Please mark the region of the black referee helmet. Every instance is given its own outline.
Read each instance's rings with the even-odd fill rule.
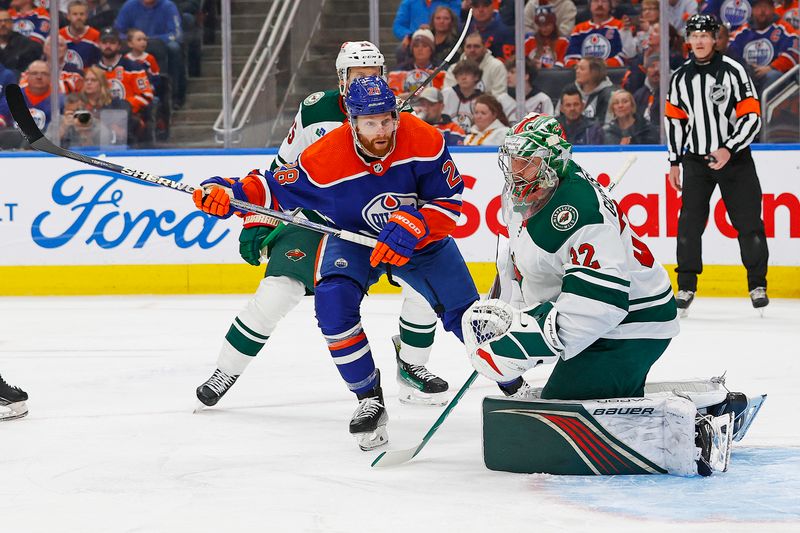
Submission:
[[[695,14],[688,19],[686,25],[686,34],[687,38],[692,32],[708,32],[715,36],[720,26],[720,25],[714,16],[706,14]]]

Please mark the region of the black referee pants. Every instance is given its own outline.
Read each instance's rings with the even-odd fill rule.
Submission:
[[[766,287],[768,251],[763,221],[761,217],[762,193],[750,149],[746,148],[732,156],[729,162],[720,170],[716,171],[709,168],[708,163],[702,156],[687,153],[683,159],[683,179],[682,206],[678,222],[677,257],[678,290],[697,290],[697,276],[702,273],[702,235],[707,224],[710,209],[709,202],[714,189],[718,185],[732,224],[738,233],[738,240],[742,261],[747,271],[748,291],[758,287]]]

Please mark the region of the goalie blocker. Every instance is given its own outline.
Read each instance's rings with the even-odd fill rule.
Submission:
[[[486,397],[483,403],[483,419],[484,461],[488,469],[511,472],[571,475],[669,474],[683,476],[708,475],[728,470],[732,441],[741,440],[755,417],[766,395],[749,398],[740,393],[728,392],[721,377],[710,380],[646,384],[646,397],[572,401]]]

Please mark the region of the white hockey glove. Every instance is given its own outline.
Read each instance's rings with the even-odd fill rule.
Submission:
[[[462,328],[465,343],[470,361],[474,368],[483,375],[495,381],[504,382],[514,380],[529,369],[541,364],[555,363],[565,349],[557,334],[557,312],[552,303],[548,302],[520,310],[497,299],[475,302],[462,316]]]

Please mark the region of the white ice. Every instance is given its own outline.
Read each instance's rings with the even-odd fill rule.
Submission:
[[[480,377],[420,455],[409,463],[386,470],[369,467],[377,452],[361,452],[346,427],[356,403],[335,370],[315,324],[310,297],[284,320],[262,353],[218,406],[193,415],[195,388],[213,372],[220,341],[247,296],[0,298],[0,374],[30,394],[28,418],[0,423],[0,532],[64,532],[297,531],[346,532],[423,531],[644,531],[800,531],[800,447],[798,357],[800,350],[800,301],[774,300],[760,319],[746,299],[697,298],[680,334],[650,373],[653,380],[708,377],[727,371],[729,387],[751,394],[770,394],[746,439],[735,446],[730,472],[709,478],[678,478],[670,476],[566,477],[491,472],[483,466],[480,410],[481,398],[498,391]],[[389,416],[389,448],[405,448],[417,444],[442,409],[403,406],[398,403],[390,336],[395,332],[400,300],[394,296],[369,296],[363,306],[364,324],[382,374]],[[471,372],[459,342],[440,330],[430,366],[457,390]],[[533,385],[542,385],[547,372],[537,369],[526,376]]]

